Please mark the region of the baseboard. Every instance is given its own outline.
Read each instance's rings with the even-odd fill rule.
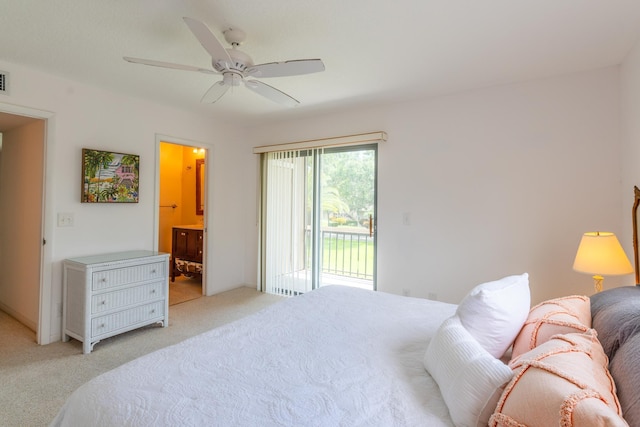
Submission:
[[[0,301],[0,309],[33,331],[37,333],[37,323],[34,322],[27,318],[23,315]]]

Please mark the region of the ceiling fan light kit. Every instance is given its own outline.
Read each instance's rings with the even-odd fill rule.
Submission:
[[[193,18],[185,17],[184,20],[191,31],[211,57],[213,70],[197,67],[167,62],[130,57],[122,57],[128,62],[165,68],[199,72],[207,74],[217,74],[222,75],[222,80],[215,82],[200,100],[204,103],[213,103],[219,100],[227,91],[231,87],[239,86],[243,83],[250,90],[272,101],[289,107],[298,105],[299,101],[274,87],[257,80],[247,79],[247,77],[259,78],[284,77],[320,72],[325,70],[323,62],[319,59],[302,59],[254,65],[253,61],[249,55],[237,49],[246,39],[244,31],[237,29],[228,29],[223,32],[226,42],[230,44],[232,48],[225,48],[205,24]]]
[[[222,82],[224,85],[231,86],[239,86],[242,80],[242,75],[236,73],[230,72],[228,72],[223,74],[223,78]]]

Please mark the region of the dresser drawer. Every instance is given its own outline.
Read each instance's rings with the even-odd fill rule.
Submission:
[[[160,281],[117,291],[104,293],[92,296],[91,301],[91,313],[96,314],[104,312],[109,310],[160,298],[164,297],[164,291],[165,283]]]
[[[166,271],[167,267],[164,262],[159,262],[134,266],[94,272],[92,275],[92,290],[96,291],[126,284],[162,278],[166,277]]]
[[[136,307],[119,312],[99,317],[92,319],[91,324],[92,336],[97,336],[101,335],[140,323],[156,318],[160,318],[164,316],[164,311],[165,301],[156,302]]]

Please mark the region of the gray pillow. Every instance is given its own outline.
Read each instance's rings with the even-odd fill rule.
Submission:
[[[597,331],[599,339],[607,355],[611,361],[620,346],[634,335],[640,333],[640,287],[632,286],[628,287],[615,288],[590,296],[591,304],[592,326]]]
[[[640,298],[640,286],[626,286],[616,288],[608,289],[590,296],[591,310],[592,317],[596,317],[601,310],[614,304],[621,301],[624,301],[631,298]]]
[[[622,415],[630,426],[640,426],[640,373],[640,286],[629,286],[606,290],[590,297],[591,303],[592,327],[597,331],[599,339],[610,361],[609,368],[617,389],[617,393],[622,409]]]
[[[640,387],[640,334],[637,333],[621,344],[614,357],[610,361],[610,371],[616,385],[617,393],[622,409],[622,415],[630,426],[640,426],[640,394],[638,390]]]

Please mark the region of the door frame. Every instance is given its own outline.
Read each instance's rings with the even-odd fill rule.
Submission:
[[[160,148],[162,142],[197,148],[204,148],[206,162],[204,177],[205,193],[203,223],[203,255],[202,294],[207,296],[210,287],[207,279],[208,273],[207,265],[208,253],[208,225],[211,214],[209,207],[210,193],[209,177],[213,175],[211,171],[213,162],[212,153],[212,145],[205,143],[187,139],[161,134],[156,134],[155,139],[155,159],[154,206],[154,228],[153,247],[157,252],[159,248],[160,182]]]
[[[55,113],[11,104],[0,103],[0,113],[4,113],[44,120],[43,157],[43,184],[41,221],[40,228],[42,247],[40,254],[40,274],[38,312],[36,339],[37,343],[41,345],[52,343],[51,331],[52,327],[52,256],[54,244],[54,237],[52,233],[47,239],[47,233],[53,229],[54,222],[53,217],[54,208],[52,197],[47,196],[53,194],[54,174],[54,143]]]

